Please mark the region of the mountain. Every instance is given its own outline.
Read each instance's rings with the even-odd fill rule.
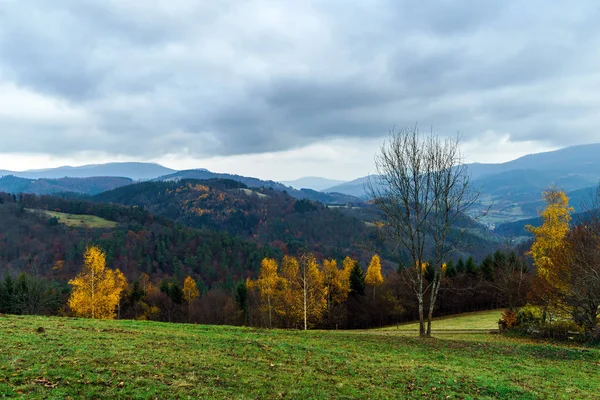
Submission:
[[[368,183],[369,177],[362,177],[357,179],[324,189],[323,192],[329,193],[334,192],[355,196],[359,198],[366,198],[367,194],[365,185]]]
[[[303,177],[298,179],[290,181],[282,181],[281,183],[287,186],[290,186],[296,189],[300,189],[304,188],[311,189],[317,191],[321,191],[328,188],[344,183],[344,181],[330,179],[319,177]]]
[[[524,156],[514,160],[503,163],[494,164],[476,163],[468,164],[470,174],[474,180],[487,176],[513,170],[533,170],[565,172],[587,176],[600,176],[600,160],[597,158],[600,153],[600,143],[595,144],[579,145],[552,151],[532,154]]]
[[[374,251],[389,260],[396,246],[380,234],[374,221],[381,221],[383,217],[375,207],[367,204],[360,207],[328,206],[305,199],[296,199],[287,193],[268,188],[251,188],[239,182],[228,179],[194,180],[185,179],[177,181],[155,181],[138,183],[102,193],[91,198],[95,202],[118,204],[142,209],[159,216],[168,218],[195,229],[223,231],[259,244],[281,249],[285,253],[296,254],[303,249],[311,250],[319,257],[331,257],[340,259],[350,254],[366,266]],[[472,254],[478,259],[495,250],[498,244],[497,238],[485,227],[470,223],[466,219],[461,222],[461,228],[468,228],[462,238],[464,254]],[[387,268],[395,268],[388,260]]]
[[[110,190],[133,183],[132,179],[119,177],[95,177],[85,178],[33,179],[23,178],[10,175],[0,177],[0,192],[4,192],[16,194],[21,193],[46,194],[52,194],[62,192],[68,192],[91,195],[97,194],[107,190]]]
[[[304,189],[298,190],[275,181],[269,180],[267,181],[256,178],[224,173],[217,173],[209,171],[205,169],[195,169],[193,170],[184,170],[156,178],[155,181],[178,181],[184,179],[197,179],[201,180],[216,179],[227,179],[239,182],[250,188],[269,188],[280,192],[284,192],[297,199],[305,199],[313,201],[318,201],[325,204],[361,204],[365,202],[361,199],[354,196],[342,193],[323,193],[310,189]]]
[[[293,197],[288,193],[268,187],[252,188],[238,181],[227,179],[194,180],[183,179],[181,180],[143,182],[119,188],[96,195],[91,200],[98,202],[140,207],[154,214],[167,218],[194,228],[221,231],[225,231],[232,235],[240,236],[259,243],[281,248],[294,253],[305,247],[327,257],[343,257],[350,254],[363,261],[367,262],[372,254],[364,248],[376,234],[375,229],[359,219],[323,204]],[[326,193],[314,192],[326,197]]]
[[[473,188],[481,193],[480,202],[474,206],[474,212],[479,214],[483,211],[488,211],[482,221],[491,225],[523,219],[535,218],[537,214],[536,208],[541,204],[542,192],[553,185],[566,191],[589,190],[589,188],[596,185],[600,179],[600,144],[590,144],[570,147],[554,151],[528,155],[509,162],[497,164],[468,164],[468,170],[471,175]],[[325,192],[334,191],[363,198],[368,197],[364,187],[369,177],[364,177],[325,190]]]
[[[147,180],[175,172],[174,170],[167,168],[155,163],[125,162],[114,162],[116,163],[97,164],[93,164],[75,167],[69,166],[47,169],[29,170],[20,172],[10,171],[0,171],[0,176],[12,175],[18,177],[32,179],[46,178],[51,179],[66,177],[80,178],[95,177],[126,177],[135,180]]]

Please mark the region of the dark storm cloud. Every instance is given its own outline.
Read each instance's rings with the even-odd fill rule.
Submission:
[[[461,132],[464,141],[488,131],[508,133],[513,141],[538,140],[557,146],[598,140],[596,129],[600,122],[597,110],[600,98],[598,5],[591,0],[562,5],[547,2],[415,1],[382,1],[359,4],[342,1],[303,2],[223,1],[200,6],[194,1],[68,1],[0,0],[0,103],[31,109],[19,118],[9,111],[0,114],[4,140],[0,152],[30,151],[66,155],[88,150],[144,157],[183,152],[198,156],[240,154],[285,150],[328,138],[367,138],[383,136],[389,128],[419,122],[442,132]]]

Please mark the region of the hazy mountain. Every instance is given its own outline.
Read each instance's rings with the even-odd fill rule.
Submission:
[[[270,180],[267,181],[256,178],[224,173],[217,173],[209,171],[205,169],[196,169],[194,170],[186,170],[177,172],[157,178],[156,181],[177,181],[183,179],[198,179],[202,180],[215,179],[230,179],[242,183],[251,188],[257,188],[264,187],[287,193],[291,196],[297,199],[307,199],[313,201],[318,201],[327,204],[345,204],[352,203],[356,204],[363,203],[363,200],[354,196],[343,193],[323,193],[310,189],[306,189],[298,190],[284,184]]]
[[[365,185],[367,184],[369,177],[362,177],[357,179],[334,186],[323,190],[323,192],[329,193],[330,192],[335,192],[342,193],[354,196],[361,198],[365,198],[367,196],[366,189]]]
[[[32,170],[23,171],[19,172],[15,171],[0,171],[0,176],[12,175],[18,177],[31,179],[46,178],[53,179],[67,177],[79,178],[96,177],[123,177],[130,178],[134,180],[147,180],[175,172],[174,170],[167,168],[155,163],[124,162],[117,163],[93,164],[75,167],[69,166],[65,166],[56,168]]]
[[[542,192],[549,187],[554,186],[570,192],[595,186],[600,179],[600,143],[570,147],[555,151],[528,155],[509,162],[497,164],[484,164],[476,163],[468,165],[472,180],[473,187],[482,193],[481,202],[475,207],[476,213],[490,208],[484,220],[489,225],[535,217],[542,198]],[[365,185],[367,176],[325,190],[366,198]]]
[[[68,192],[92,195],[100,193],[104,191],[110,190],[133,183],[133,179],[120,177],[97,177],[83,178],[35,179],[22,178],[9,175],[0,178],[0,192],[14,193],[52,194],[62,192]]]
[[[306,188],[318,191],[332,187],[344,183],[344,181],[330,179],[319,177],[303,177],[298,179],[290,181],[281,181],[282,184],[298,189]]]
[[[556,171],[562,173],[566,172],[596,177],[600,176],[600,160],[598,156],[600,153],[600,143],[596,144],[592,144],[573,146],[553,151],[531,154],[519,158],[508,162],[495,164],[473,163],[468,165],[472,179],[477,179],[494,174],[515,170],[529,170]]]

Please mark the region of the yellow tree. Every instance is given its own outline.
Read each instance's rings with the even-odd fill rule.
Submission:
[[[271,329],[273,320],[272,316],[274,307],[274,302],[278,284],[280,279],[278,275],[278,266],[276,260],[268,258],[264,258],[261,264],[261,268],[258,279],[255,281],[247,279],[246,285],[249,290],[257,289],[259,293],[260,299],[262,304],[261,309],[266,311],[268,315],[269,326]]]
[[[299,264],[297,259],[293,256],[285,255],[281,263],[280,278],[281,276],[280,290],[277,291],[278,301],[278,312],[286,322],[288,326],[299,326],[302,320],[302,300],[301,288],[298,283],[297,277],[299,272]]]
[[[551,188],[543,193],[543,198],[546,203],[546,207],[540,214],[542,221],[542,225],[538,227],[534,227],[529,224],[526,228],[535,235],[535,239],[529,253],[532,257],[540,277],[549,283],[552,288],[560,290],[564,288],[564,280],[569,275],[564,272],[565,266],[558,263],[553,262],[552,253],[563,251],[565,244],[565,238],[570,229],[569,225],[573,208],[568,205],[568,198],[564,192],[555,188]]]
[[[326,307],[326,291],[323,282],[323,273],[319,270],[317,261],[315,257],[312,253],[305,253],[300,257],[298,274],[296,280],[297,284],[301,290],[302,298],[302,303],[304,330],[308,330],[309,322],[318,322],[322,317],[323,312]]]
[[[187,276],[184,281],[183,289],[183,293],[184,299],[188,304],[188,319],[190,318],[191,312],[191,305],[194,300],[199,297],[199,291],[197,287],[196,282],[190,277],[192,276]]]
[[[99,247],[92,246],[87,248],[84,254],[84,264],[82,270],[76,277],[69,281],[73,288],[71,295],[68,301],[70,308],[79,316],[91,318],[106,319],[113,319],[115,316],[115,311],[119,303],[121,292],[125,289],[126,283],[125,278],[121,272],[106,268],[106,260],[105,255]]]
[[[342,265],[342,269],[340,272],[340,282],[342,286],[345,296],[341,301],[346,301],[349,291],[350,293],[350,276],[353,269],[357,262],[348,256],[346,256],[343,261]]]
[[[384,281],[383,277],[381,273],[381,267],[380,258],[376,253],[372,258],[368,267],[365,277],[365,283],[373,287],[373,297],[375,300],[375,291],[377,286],[381,285]]]

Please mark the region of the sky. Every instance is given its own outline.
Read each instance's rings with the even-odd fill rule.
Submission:
[[[277,180],[316,176],[347,180],[374,172],[373,159],[390,129],[415,125],[443,136],[460,134],[463,153],[467,162],[503,162],[527,154],[579,144],[600,142],[600,5],[595,1],[549,2],[544,0],[488,2],[479,0],[418,2],[413,0],[317,1],[73,0],[0,0],[0,169],[17,170],[118,161],[153,161],[175,169],[201,168]]]

